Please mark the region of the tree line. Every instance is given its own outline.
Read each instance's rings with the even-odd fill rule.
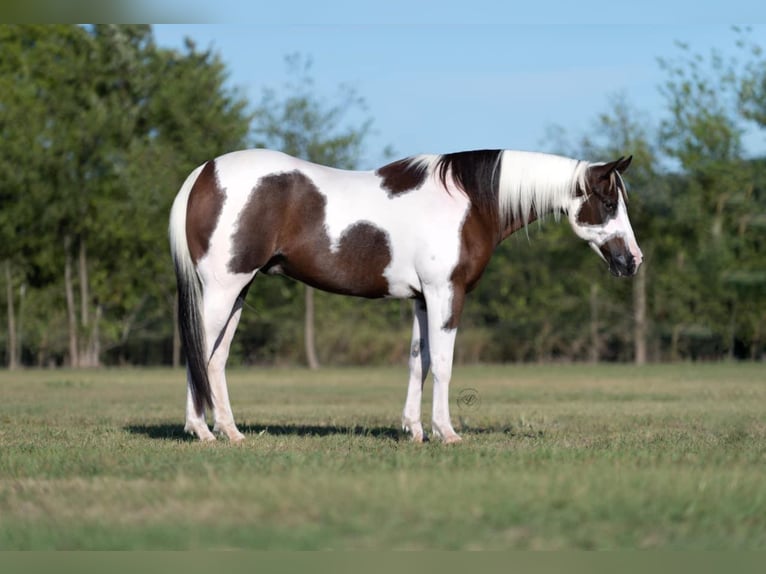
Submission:
[[[321,99],[313,89],[310,59],[288,57],[290,82],[284,86],[264,86],[261,99],[253,102],[227,83],[227,68],[217,53],[188,41],[181,51],[157,46],[150,26],[99,25],[95,26],[48,25],[0,27],[0,260],[6,323],[0,355],[7,366],[181,364],[182,356],[174,319],[175,283],[167,246],[167,217],[178,186],[193,168],[216,155],[245,147],[266,146],[336,167],[357,168],[372,126],[362,96],[342,86],[333,98]],[[585,136],[570,137],[560,128],[551,128],[546,150],[594,160],[634,154],[628,180],[631,219],[645,255],[645,265],[633,281],[614,279],[563,223],[547,220],[509,238],[498,249],[478,289],[468,298],[456,349],[457,361],[646,361],[737,358],[762,359],[766,345],[766,158],[746,154],[744,133],[763,135],[766,124],[766,59],[747,31],[734,32],[735,56],[725,59],[717,50],[703,55],[681,43],[672,55],[659,61],[666,79],[661,87],[667,112],[658,124],[625,96],[616,95]],[[412,304],[405,301],[367,301],[321,294],[284,278],[262,278],[250,292],[232,351],[232,362],[271,364],[377,364],[402,362],[408,351]]]

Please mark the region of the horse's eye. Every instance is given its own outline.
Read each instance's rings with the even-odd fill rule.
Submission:
[[[603,203],[605,208],[608,212],[612,213],[616,211],[617,206],[616,202],[611,201],[607,201]]]

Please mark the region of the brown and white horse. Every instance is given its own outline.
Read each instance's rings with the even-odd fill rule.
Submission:
[[[375,171],[345,171],[318,165],[269,150],[248,150],[226,154],[199,167],[186,179],[173,204],[170,220],[170,243],[177,276],[181,336],[187,359],[187,404],[185,429],[203,440],[215,439],[205,421],[205,408],[212,408],[216,430],[235,442],[244,438],[235,425],[227,390],[225,366],[247,291],[257,273],[282,274],[329,292],[368,298],[412,298],[415,302],[408,391],[401,423],[415,441],[422,441],[421,400],[423,384],[430,368],[433,373],[432,433],[446,443],[460,441],[450,421],[448,395],[456,334],[466,294],[476,286],[496,246],[512,233],[545,214],[566,214],[575,233],[590,244],[616,276],[635,274],[643,258],[627,216],[625,187],[620,174],[630,165],[631,157],[607,163],[590,163],[547,154],[494,150],[418,156],[393,162]]]

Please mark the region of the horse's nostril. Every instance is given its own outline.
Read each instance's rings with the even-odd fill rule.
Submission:
[[[611,270],[616,276],[634,275],[637,268],[636,261],[633,255],[629,253],[619,253],[612,256]]]

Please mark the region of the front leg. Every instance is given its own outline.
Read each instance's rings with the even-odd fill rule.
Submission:
[[[457,326],[462,309],[465,291],[449,283],[445,288],[430,290],[425,293],[428,312],[429,344],[433,379],[432,432],[446,444],[458,442],[462,440],[452,427],[449,410],[449,387],[451,376]]]
[[[402,426],[405,431],[410,433],[413,442],[423,442],[425,438],[421,422],[421,405],[423,385],[430,368],[430,356],[428,340],[428,330],[426,304],[424,300],[415,300],[414,315],[411,346],[409,360],[409,381],[406,401],[402,417]]]

